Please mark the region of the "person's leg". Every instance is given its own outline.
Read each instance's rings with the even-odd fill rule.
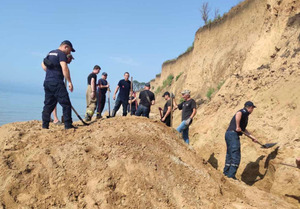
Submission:
[[[89,84],[87,89],[86,96],[87,105],[86,112],[86,120],[89,121],[90,121],[95,111],[97,103],[97,99],[96,95],[95,98],[91,98],[91,96],[92,90],[90,85]]]
[[[97,94],[97,118],[100,118],[101,112],[100,114],[101,110],[100,112],[101,108],[101,93],[98,89]]]
[[[44,105],[42,115],[42,120],[43,122],[42,127],[46,129],[50,128],[49,127],[50,117],[51,113],[54,109],[57,103],[56,97],[54,96],[55,94],[55,90],[56,86],[52,84],[52,85],[47,82],[45,82],[44,85],[45,97],[44,101]]]
[[[230,133],[231,139],[230,149],[231,155],[231,162],[227,177],[228,176],[230,178],[236,178],[235,176],[240,163],[241,158],[240,147],[240,140],[238,134],[234,132],[232,132]]]
[[[53,119],[54,117],[53,122],[54,123],[58,123],[59,121],[58,117],[57,116],[57,107],[56,105],[52,113],[53,115]]]
[[[225,135],[226,146],[227,148],[226,154],[225,165],[223,170],[223,174],[226,176],[228,176],[229,169],[230,169],[232,157],[231,154],[231,148],[230,143],[231,145],[230,138],[231,140],[230,133],[231,132],[226,132]]]
[[[184,138],[185,143],[189,144],[189,126],[188,126],[184,129],[183,129],[182,134],[183,140]]]
[[[181,133],[182,133],[182,131],[186,128],[185,121],[182,121],[179,126],[178,126],[176,130]]]
[[[122,101],[123,112],[123,116],[126,116],[127,115],[127,111],[128,101],[124,100],[125,101]]]
[[[150,108],[146,107],[144,107],[143,112],[142,116],[143,115],[145,117],[149,118]]]
[[[117,98],[115,104],[115,105],[112,112],[112,117],[116,117],[115,116],[121,105],[121,102],[119,98]]]
[[[89,84],[86,91],[86,108],[85,119],[86,121],[90,121],[91,119],[90,115],[88,114],[89,110],[90,102],[91,98],[90,94],[91,96],[91,87]]]
[[[170,123],[170,117],[167,117],[165,121],[164,122],[166,125],[170,127],[171,126]]]
[[[106,101],[106,97],[105,94],[101,96],[101,101],[99,103],[101,104],[100,109],[100,113],[99,111],[100,115],[100,117],[102,113],[105,106]]]
[[[64,120],[65,127],[66,129],[74,127],[72,125],[72,114],[71,104],[70,100],[69,95],[66,88],[64,84],[59,84],[58,87],[57,91],[55,95],[56,98],[59,103],[63,108],[63,112]]]
[[[135,115],[137,116],[141,116],[142,114],[142,105],[139,105],[138,107]]]

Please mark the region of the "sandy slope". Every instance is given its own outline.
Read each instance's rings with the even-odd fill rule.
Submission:
[[[243,183],[225,178],[207,163],[190,147],[183,143],[174,130],[157,121],[129,116],[129,117],[100,120],[87,127],[78,125],[79,129],[64,131],[63,127],[51,126],[50,130],[41,130],[41,122],[34,121],[9,124],[0,127],[0,207],[5,208],[296,208],[284,200],[276,196],[248,186]]]
[[[252,100],[258,107],[250,117],[248,129],[263,143],[272,142],[278,142],[278,146],[267,150],[262,149],[245,137],[242,138],[242,161],[237,175],[243,182],[269,192],[287,197],[289,201],[296,204],[300,202],[300,170],[280,165],[281,162],[295,165],[295,158],[300,155],[300,142],[299,138],[300,128],[300,100],[299,96],[300,88],[300,1],[288,0],[246,0],[231,10],[223,19],[203,28],[199,29],[195,35],[194,50],[179,57],[176,61],[163,65],[161,75],[151,82],[155,92],[157,86],[162,86],[163,81],[172,73],[175,77],[183,72],[177,81],[173,80],[171,87],[162,90],[157,96],[157,105],[152,110],[156,110],[158,106],[163,106],[164,102],[161,96],[166,89],[175,93],[178,102],[180,98],[180,90],[187,88],[192,91],[192,96],[199,105],[196,118],[190,129],[191,137],[191,143],[201,156],[210,162],[215,168],[221,172],[224,166],[226,147],[224,139],[225,132],[232,117],[243,105],[247,100]],[[214,88],[215,92],[210,100],[205,96],[210,87]],[[175,112],[174,119],[175,127],[180,123],[180,112]],[[224,83],[218,91],[217,87],[223,81]]]

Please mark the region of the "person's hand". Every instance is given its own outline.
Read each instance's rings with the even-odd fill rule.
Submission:
[[[73,86],[71,82],[69,82],[68,85],[70,91],[73,92]]]
[[[253,138],[252,141],[256,143],[258,142],[257,139]]]
[[[113,100],[115,100],[116,96],[114,94],[113,96]]]
[[[164,122],[166,118],[164,117],[160,120],[163,122]]]
[[[110,86],[108,82],[107,87],[108,89]]]
[[[185,125],[188,125],[186,126],[190,125],[192,119],[190,118],[189,118],[185,121]]]
[[[91,99],[95,99],[95,92],[92,92],[91,95]]]
[[[240,127],[237,127],[236,130],[236,132],[241,132],[242,131]]]
[[[175,96],[172,92],[170,96],[170,97],[174,99],[175,97]]]

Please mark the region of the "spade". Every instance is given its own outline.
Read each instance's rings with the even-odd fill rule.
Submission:
[[[266,148],[264,149],[270,148],[276,145],[278,143],[271,143],[263,144],[258,141],[256,142],[261,145],[261,148]],[[242,131],[243,135],[244,134],[251,139],[254,140],[254,138],[248,134]]]

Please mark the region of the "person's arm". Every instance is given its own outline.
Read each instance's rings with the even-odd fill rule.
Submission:
[[[94,99],[95,97],[96,92],[95,94],[96,91],[95,78],[91,78],[91,91],[92,89],[91,98]]]
[[[47,68],[44,63],[43,61],[41,65],[44,71],[48,70],[47,69]]]
[[[193,108],[193,111],[190,117],[192,120],[195,115],[197,111],[196,108]]]
[[[106,84],[108,85],[102,85],[101,81],[99,84],[99,86],[101,89],[105,88],[109,88],[109,83]]]
[[[61,65],[63,74],[67,81],[68,81],[69,89],[72,93],[73,90],[73,87],[70,75],[70,72],[66,62],[65,61],[61,61],[60,64]]]
[[[113,100],[115,100],[116,95],[120,87],[118,86],[120,85],[118,85],[115,90],[113,97]]]
[[[240,127],[240,123],[242,115],[242,112],[238,111],[240,112],[237,112],[235,117],[236,123],[236,132],[241,132],[242,131]]]
[[[162,121],[166,121],[164,120],[170,115],[171,111],[171,106],[168,106],[167,112],[166,113],[162,119]]]
[[[257,137],[255,137],[252,135],[251,134],[246,128],[244,132],[249,138],[251,138],[253,142],[258,142],[256,138]]]

